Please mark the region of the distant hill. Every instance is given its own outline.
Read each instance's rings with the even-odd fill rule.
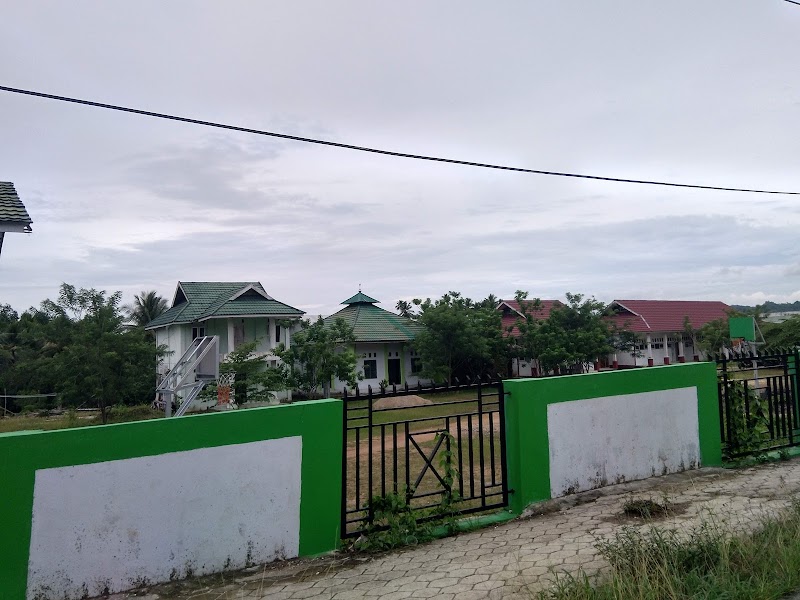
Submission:
[[[763,312],[770,313],[781,312],[800,311],[800,301],[796,301],[792,303],[777,303],[770,301],[768,301],[763,304],[758,306],[762,307]],[[741,312],[748,312],[755,308],[754,306],[735,305],[731,305],[732,308]]]

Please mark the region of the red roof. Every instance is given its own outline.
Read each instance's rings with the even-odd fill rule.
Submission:
[[[503,311],[502,320],[502,327],[505,336],[510,326],[512,328],[510,335],[519,336],[519,331],[516,325],[517,320],[522,318],[520,304],[515,300],[502,300],[497,309]],[[540,306],[535,310],[532,308],[535,301],[531,300],[522,301],[535,320],[546,320],[554,306],[559,306],[563,304],[558,300],[540,300]]]
[[[697,329],[709,322],[727,317],[731,307],[722,302],[716,301],[674,301],[652,300],[615,300],[608,307],[617,313],[606,318],[620,327],[635,332],[679,332],[684,330],[684,322],[687,317],[693,329]]]

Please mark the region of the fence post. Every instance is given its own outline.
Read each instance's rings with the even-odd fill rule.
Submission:
[[[340,538],[344,538],[347,533],[347,465],[348,425],[348,409],[347,405],[348,401],[347,389],[345,385],[342,398],[343,426],[342,449],[341,447],[342,457],[341,503],[340,510],[341,514],[340,525]],[[359,451],[357,444],[355,452]]]
[[[791,431],[789,432],[790,442],[793,443],[794,429],[800,427],[800,349],[796,345],[788,358],[787,356],[787,364],[790,360],[789,372],[793,375],[792,380],[793,402],[794,413],[792,422],[790,420]]]
[[[722,389],[723,393],[720,399],[722,405],[720,408],[724,411],[725,419],[725,429],[722,436],[722,440],[728,447],[729,453],[735,442],[731,439],[732,421],[732,417],[730,409],[729,388],[727,365],[728,358],[724,353],[720,355],[721,360],[718,364],[721,362],[722,372]]]

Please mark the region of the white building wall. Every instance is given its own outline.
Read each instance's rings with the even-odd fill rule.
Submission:
[[[429,380],[419,378],[418,374],[412,374],[412,351],[406,343],[385,343],[381,342],[369,343],[355,343],[354,349],[357,358],[356,371],[365,374],[364,361],[376,361],[376,376],[358,381],[359,390],[366,393],[370,385],[375,392],[379,390],[380,382],[384,380],[389,381],[388,366],[388,359],[396,359],[400,361],[400,368],[401,380],[397,388],[404,387],[407,382],[410,387],[422,382],[423,385],[427,385]],[[341,393],[347,385],[335,378],[331,390]]]
[[[650,342],[650,353],[648,353],[647,337],[643,334],[639,343],[639,352],[642,356],[636,356],[632,353],[622,352],[617,352],[617,361],[620,366],[648,366],[648,357],[652,357],[654,366],[663,365],[665,356],[669,356],[670,364],[678,364],[680,354],[680,340],[683,339],[684,343],[683,355],[686,362],[692,362],[696,353],[703,361],[705,357],[703,353],[699,351],[691,337],[682,332],[655,332],[649,334]],[[610,365],[613,360],[613,354],[607,359]]]

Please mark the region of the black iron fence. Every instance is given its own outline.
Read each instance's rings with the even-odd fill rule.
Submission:
[[[721,436],[725,457],[734,458],[800,445],[800,415],[798,399],[800,384],[798,369],[800,362],[800,351],[796,348],[755,353],[745,352],[732,352],[728,355],[717,357],[718,388]]]
[[[504,394],[501,380],[476,380],[463,384],[381,388],[342,394],[345,413],[344,426],[342,522],[342,537],[357,536],[373,523],[375,498],[395,495],[416,511],[421,520],[438,518],[437,508],[446,500],[449,514],[464,514],[503,507],[508,504],[504,425]]]

